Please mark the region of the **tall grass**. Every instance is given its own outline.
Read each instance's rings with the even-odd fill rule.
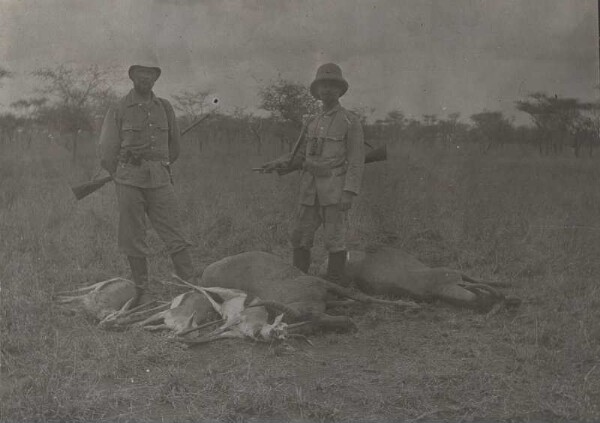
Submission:
[[[159,336],[133,330],[122,333],[101,331],[80,316],[66,314],[51,302],[52,293],[127,273],[126,263],[116,249],[117,216],[114,189],[111,185],[77,203],[68,186],[85,180],[97,170],[91,153],[72,166],[69,154],[56,145],[36,140],[31,150],[5,145],[0,153],[0,250],[2,379],[0,419],[7,421],[253,420],[365,420],[433,418],[540,419],[600,419],[600,290],[598,286],[600,242],[600,169],[593,159],[542,158],[507,149],[483,155],[477,148],[427,149],[400,143],[390,146],[389,161],[367,166],[362,193],[351,213],[350,246],[359,248],[371,243],[386,243],[410,251],[426,263],[457,268],[484,279],[512,282],[512,293],[526,300],[522,308],[485,320],[472,313],[436,305],[415,316],[404,316],[387,309],[348,309],[362,329],[355,335],[320,336],[312,349],[296,345],[295,350],[232,342],[196,350],[185,350]],[[184,145],[184,154],[175,167],[175,182],[197,270],[224,256],[256,248],[288,256],[287,236],[295,206],[297,175],[281,176],[253,174],[250,169],[279,153],[273,148],[258,156],[253,145],[233,140],[227,146],[208,142],[202,150]],[[159,238],[150,231],[152,279],[168,278],[172,270]],[[317,265],[326,256],[318,237],[315,259]],[[170,288],[158,286],[158,292],[167,298],[174,295]]]

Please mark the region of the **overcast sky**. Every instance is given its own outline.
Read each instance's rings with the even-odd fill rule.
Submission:
[[[309,85],[319,64],[332,61],[341,66],[351,88],[341,102],[346,106],[375,108],[378,117],[395,108],[411,115],[436,114],[441,117],[459,111],[464,118],[483,110],[501,110],[510,115],[518,115],[513,102],[535,91],[590,100],[598,97],[598,21],[597,0],[322,0],[318,1],[250,0],[181,1],[153,0],[0,0],[0,65],[15,73],[15,78],[1,82],[0,101],[4,106],[31,94],[32,82],[27,72],[39,67],[66,64],[114,66],[121,70],[116,82],[119,93],[125,94],[129,87],[125,69],[131,64],[156,55],[164,73],[155,87],[156,94],[167,97],[184,89],[211,89],[225,108],[241,106],[252,110],[258,103],[257,90],[279,76]]]

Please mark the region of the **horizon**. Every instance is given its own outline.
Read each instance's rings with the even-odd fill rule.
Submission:
[[[78,66],[97,65],[115,70],[117,76],[112,86],[121,96],[131,87],[125,71],[133,61],[158,60],[163,72],[155,88],[157,95],[169,98],[185,89],[211,90],[226,112],[239,107],[258,113],[258,89],[279,78],[309,86],[320,64],[331,61],[338,63],[351,87],[341,101],[346,108],[376,109],[371,120],[382,119],[389,111],[400,110],[408,117],[421,119],[423,115],[435,115],[443,119],[451,113],[460,113],[460,121],[467,121],[472,114],[484,111],[500,111],[520,125],[530,120],[513,105],[534,91],[593,102],[598,99],[598,10],[596,1],[564,2],[560,0],[528,1],[457,0],[452,2],[379,0],[371,2],[347,1],[284,3],[271,0],[216,2],[115,0],[99,3],[83,3],[75,0],[17,1],[0,2],[1,50],[5,67],[15,75],[0,85],[0,102],[5,112],[13,101],[34,96],[37,83],[28,74],[31,70],[63,64]]]

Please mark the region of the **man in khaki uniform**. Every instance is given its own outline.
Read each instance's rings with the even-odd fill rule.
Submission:
[[[117,105],[109,110],[104,121],[100,137],[101,166],[109,172],[115,179],[119,210],[118,243],[120,250],[127,256],[133,280],[142,293],[147,284],[148,278],[146,231],[146,216],[166,246],[173,262],[176,274],[184,280],[189,280],[193,275],[193,267],[188,249],[189,243],[185,240],[180,222],[176,196],[172,185],[169,166],[178,159],[180,147],[180,133],[171,104],[166,100],[155,96],[152,89],[161,72],[160,67],[145,64],[131,66],[128,73],[134,87]]]
[[[349,85],[342,75],[341,69],[336,64],[328,63],[319,67],[315,78],[310,87],[311,94],[322,102],[322,112],[309,120],[303,142],[294,161],[295,166],[301,165],[302,173],[300,184],[300,208],[290,238],[293,249],[293,264],[306,274],[310,265],[310,250],[313,246],[315,231],[323,224],[325,245],[329,253],[327,278],[337,283],[346,284],[344,273],[346,254],[347,214],[352,205],[354,197],[359,194],[362,178],[365,158],[363,132],[359,119],[340,105],[339,98],[345,94]],[[264,172],[272,172],[286,166],[289,160],[289,154],[263,165]]]

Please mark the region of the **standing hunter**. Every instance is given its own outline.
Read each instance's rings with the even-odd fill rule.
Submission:
[[[128,74],[133,83],[133,89],[108,111],[103,124],[100,137],[101,166],[108,171],[115,181],[119,211],[118,242],[119,248],[127,257],[132,277],[138,288],[140,303],[147,299],[147,295],[142,297],[148,283],[148,274],[146,232],[146,216],[166,246],[172,260],[176,275],[188,281],[194,274],[191,257],[188,248],[189,244],[184,237],[175,192],[171,180],[170,165],[177,160],[180,150],[180,133],[171,104],[166,100],[155,96],[152,90],[162,71],[159,67],[146,63],[131,65]]]
[[[329,254],[326,279],[341,285],[347,285],[347,280],[344,275],[347,255],[346,238],[348,226],[348,212],[352,205],[354,197],[359,195],[364,167],[365,152],[362,126],[357,116],[343,108],[338,99],[347,92],[349,85],[343,77],[339,65],[329,63],[318,67],[315,79],[310,86],[310,91],[313,96],[322,102],[322,112],[308,121],[304,137],[295,157],[285,155],[261,166],[264,172],[277,171],[284,174],[286,168],[301,167],[300,196],[300,205],[290,238],[293,249],[293,264],[307,274],[311,260],[311,251],[316,230],[323,224],[325,246]]]

